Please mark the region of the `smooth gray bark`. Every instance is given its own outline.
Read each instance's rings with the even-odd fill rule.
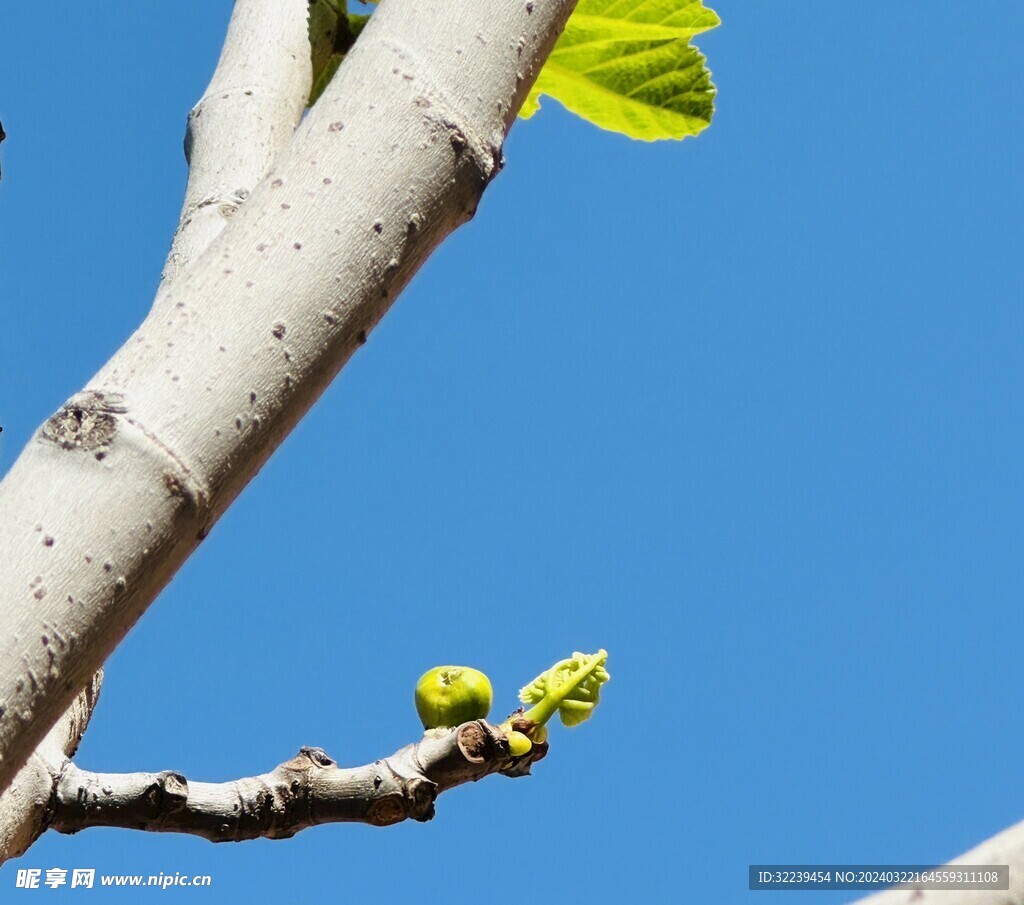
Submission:
[[[294,134],[310,94],[312,74],[307,18],[308,0],[236,0],[223,49],[210,84],[189,115],[185,143],[189,174],[181,215],[164,270],[163,290],[181,276],[214,241]]]
[[[966,869],[973,865],[1009,865],[1009,890],[917,890],[895,889],[881,892],[861,900],[857,905],[1024,905],[1024,821],[989,839],[951,861],[949,866],[960,866]]]
[[[189,116],[185,144],[190,173],[182,211],[164,272],[164,289],[206,250],[291,138],[307,101],[311,84],[311,61],[306,16],[307,0],[236,0],[224,45],[211,82]],[[46,828],[54,778],[65,767],[81,737],[66,734],[85,727],[98,697],[100,677],[98,673],[20,770],[10,788],[0,796],[0,863],[25,851]],[[61,733],[71,747],[54,743],[53,732]]]

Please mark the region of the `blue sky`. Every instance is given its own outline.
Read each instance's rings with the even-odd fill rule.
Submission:
[[[213,889],[89,894],[90,902],[166,899],[271,903],[314,896],[340,902],[473,902],[480,888],[507,887],[538,902],[810,902],[804,894],[746,892],[748,863],[931,862],[952,856],[1023,817],[1020,637],[1024,627],[1021,237],[1019,3],[898,2],[874,9],[809,1],[718,3],[725,25],[702,39],[720,90],[715,125],[698,140],[645,146],[590,128],[551,103],[509,137],[506,166],[473,220],[434,256],[363,349],[110,660],[102,700],[78,761],[100,771],[177,769],[193,779],[222,780],[267,770],[310,743],[348,764],[371,761],[414,739],[413,684],[433,664],[466,661],[491,675],[499,709],[511,709],[518,686],[573,649],[609,649],[612,680],[596,719],[574,731],[554,729],[552,754],[528,781],[491,780],[443,796],[432,824],[318,827],[291,840],[216,847],[197,839],[107,830],[44,838],[17,867],[95,867],[99,873],[211,873]],[[8,4],[3,13],[0,116],[7,130],[0,187],[0,413],[3,471],[36,426],[100,366],[145,315],[181,204],[183,119],[210,76],[231,4],[206,0],[112,0],[62,5]],[[0,870],[0,889],[14,886],[14,863]],[[58,902],[79,890],[30,894]]]

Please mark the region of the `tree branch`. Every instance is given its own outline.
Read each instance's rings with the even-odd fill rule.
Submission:
[[[189,172],[183,207],[163,275],[163,286],[171,284],[206,250],[291,138],[309,97],[312,75],[307,16],[308,0],[236,0],[221,55],[210,84],[189,115],[185,141]],[[62,751],[47,738],[31,757],[6,794],[0,795],[0,861],[21,854],[41,834],[44,811],[40,804],[49,798],[50,777],[58,773],[74,751]],[[60,732],[86,727],[91,708],[80,725],[76,719],[83,711],[83,701],[93,706],[100,686],[95,678],[55,726]]]
[[[193,782],[176,772],[120,774],[91,773],[70,765],[57,782],[51,829],[70,834],[88,827],[102,826],[197,835],[214,842],[237,841],[258,838],[289,838],[304,829],[326,823],[357,822],[386,827],[409,818],[423,822],[434,817],[434,801],[440,793],[499,771],[512,776],[528,775],[531,763],[545,756],[548,744],[537,745],[526,757],[512,758],[504,732],[494,725],[478,720],[453,729],[429,731],[422,739],[386,758],[361,767],[341,768],[320,748],[302,748],[296,756],[268,773],[219,784]]]
[[[102,672],[98,672],[87,687],[79,695],[38,747],[23,768],[19,771],[10,787],[0,797],[0,863],[23,854],[46,828],[51,809],[54,791],[63,771],[76,751],[97,703],[103,678]]]
[[[208,248],[293,136],[311,91],[312,71],[308,26],[308,0],[236,0],[221,56],[209,86],[189,115],[184,148],[190,169],[181,216],[164,270],[163,285],[168,287]]]
[[[205,255],[165,291],[144,324],[93,380],[45,423],[0,484],[0,605],[6,628],[0,643],[0,789],[5,789],[55,721],[348,359],[437,245],[474,212],[484,189],[500,168],[503,139],[572,8],[575,0],[492,0],[484,5],[452,0],[384,1],[284,153]]]
[[[1009,890],[916,890],[894,889],[881,892],[860,900],[856,905],[1024,905],[1024,821],[991,838],[949,862],[952,865],[968,866],[973,865],[1009,865]]]

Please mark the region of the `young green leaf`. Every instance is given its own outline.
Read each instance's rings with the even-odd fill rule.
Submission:
[[[693,36],[720,24],[719,16],[697,0],[580,0],[522,109],[520,115],[527,119],[537,111],[541,94],[550,95],[573,112],[600,127],[643,140],[678,139],[697,134],[709,125],[714,111],[715,88],[705,65],[705,57],[688,42]]]
[[[563,724],[570,727],[578,725],[590,717],[599,702],[600,688],[610,677],[605,667],[608,654],[603,649],[592,655],[575,652],[572,658],[560,661],[520,690],[519,697],[521,702],[531,706],[520,718],[539,724],[545,724],[557,711]]]
[[[346,12],[344,0],[309,0],[308,16],[313,75],[312,88],[307,107],[311,107],[323,92],[331,80],[348,51],[355,42],[370,16]]]
[[[343,15],[339,0],[309,0],[308,11],[308,26],[311,51],[314,85],[321,76],[335,52],[335,42],[338,30],[339,17]]]
[[[314,80],[307,106],[312,107],[322,94],[333,77],[344,58],[344,54],[336,53],[331,55]]]

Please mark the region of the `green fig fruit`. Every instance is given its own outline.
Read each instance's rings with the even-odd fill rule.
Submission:
[[[473,668],[460,666],[440,666],[427,671],[418,681],[415,691],[415,702],[417,711],[425,729],[457,726],[469,721],[487,718],[493,699],[491,683],[485,674]]]

